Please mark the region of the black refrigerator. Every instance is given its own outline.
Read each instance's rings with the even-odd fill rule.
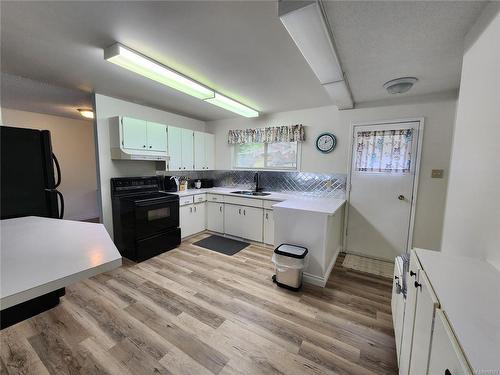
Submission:
[[[57,189],[61,181],[61,176],[59,164],[52,150],[50,131],[46,130],[27,129],[4,126],[0,126],[0,155],[1,169],[0,192],[1,200],[0,205],[1,219],[6,219],[27,216],[37,216],[53,218],[62,218],[64,213],[64,203],[63,196]]]

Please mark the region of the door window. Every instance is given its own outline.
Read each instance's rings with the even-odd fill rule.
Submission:
[[[412,127],[408,129],[381,130],[369,131],[357,131],[356,138],[355,171],[360,172],[408,173],[410,172],[411,166],[412,147],[414,135]]]

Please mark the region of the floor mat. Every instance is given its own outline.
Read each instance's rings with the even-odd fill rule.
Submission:
[[[214,251],[227,255],[234,255],[251,244],[241,241],[223,237],[215,235],[212,235],[192,244],[198,246]]]
[[[359,271],[377,275],[389,278],[392,278],[394,269],[394,264],[391,262],[373,259],[356,255],[350,254],[346,254],[342,266],[348,268],[353,269]]]

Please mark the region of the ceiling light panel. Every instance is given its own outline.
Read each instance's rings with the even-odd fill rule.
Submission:
[[[205,101],[217,106],[225,109],[240,115],[251,118],[252,117],[258,117],[259,112],[242,104],[227,97],[219,93],[215,93],[215,97],[207,99]]]
[[[197,98],[204,99],[213,98],[215,94],[214,91],[179,73],[144,56],[117,43],[104,50],[104,56],[106,60],[150,79]]]

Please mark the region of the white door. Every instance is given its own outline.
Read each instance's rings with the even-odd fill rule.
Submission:
[[[191,204],[189,205],[181,206],[180,209],[180,219],[181,237],[184,238],[191,235],[192,234],[194,234],[193,217],[193,205]]]
[[[168,169],[171,171],[178,171],[182,169],[182,129],[180,128],[169,126],[167,136],[168,134],[168,154],[170,158],[168,164]]]
[[[182,144],[181,149],[182,147],[182,170],[192,170],[194,163],[194,156],[193,152],[194,150],[193,135],[194,131],[186,129],[182,129],[182,141],[181,139]]]
[[[224,233],[224,204],[216,202],[207,202],[207,229],[215,232]]]
[[[210,170],[216,169],[215,168],[215,137],[213,134],[205,133],[205,169]]]
[[[346,243],[347,252],[393,261],[396,256],[407,251],[409,244],[409,233],[412,207],[413,191],[416,167],[419,132],[419,122],[406,122],[374,125],[361,125],[353,127],[353,146],[351,172]]]
[[[224,223],[225,233],[234,236],[241,237],[243,229],[243,223],[242,214],[243,206],[234,205],[230,204],[225,204],[224,213]]]
[[[147,122],[144,120],[140,120],[126,117],[122,117],[122,140],[124,148],[145,150],[147,143],[147,133],[146,126]]]
[[[158,123],[151,122],[147,121],[147,132],[148,150],[167,152],[167,140],[166,125]]]
[[[204,231],[206,228],[206,202],[202,202],[204,203],[197,203],[193,205],[193,213],[192,217],[193,223],[193,229],[194,233],[198,233]]]
[[[264,243],[272,245],[274,245],[274,227],[273,210],[266,210],[268,209],[264,210],[264,224],[263,228],[264,232]]]
[[[196,170],[200,170],[205,169],[206,162],[205,159],[206,155],[205,148],[205,134],[200,132],[194,132],[194,169]]]

